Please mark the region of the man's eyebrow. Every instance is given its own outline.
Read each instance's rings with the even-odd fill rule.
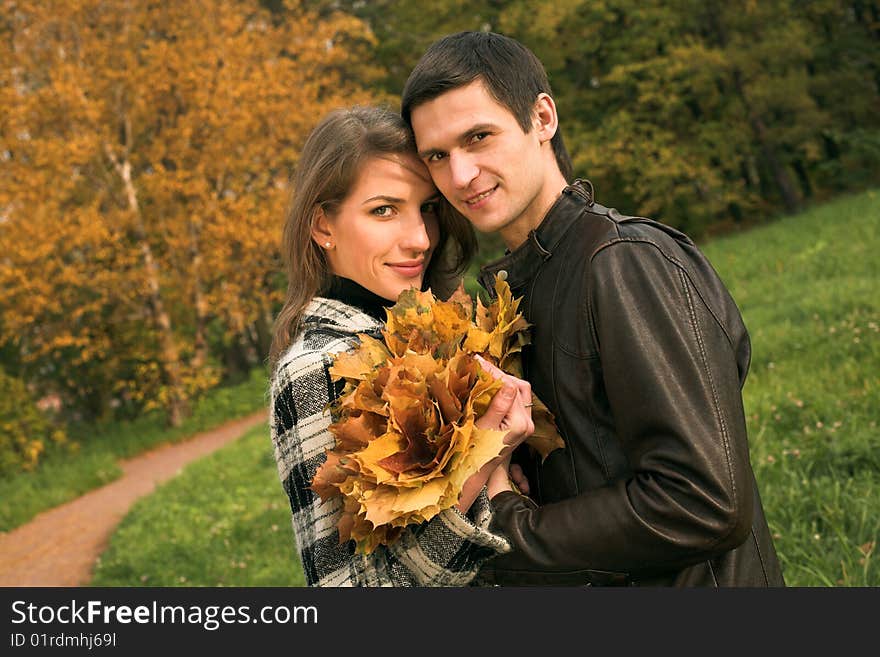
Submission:
[[[498,128],[494,124],[488,123],[481,123],[473,126],[458,136],[456,140],[458,142],[464,142],[474,135],[489,131],[495,130]],[[418,156],[423,159],[425,159],[433,155],[446,153],[443,150],[431,148],[418,152]]]
[[[385,195],[378,195],[369,198],[363,201],[361,205],[365,205],[372,202],[381,200],[390,203],[403,203],[404,199],[389,196]]]
[[[489,131],[496,130],[496,125],[489,123],[485,123],[481,124],[478,124],[472,127],[464,133],[459,137],[459,141],[464,141],[477,134]]]

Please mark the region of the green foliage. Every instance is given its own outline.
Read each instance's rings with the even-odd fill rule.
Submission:
[[[96,586],[304,586],[304,577],[296,555],[289,510],[278,477],[266,425],[249,432],[230,446],[188,467],[177,477],[159,488],[155,494],[137,503],[113,536],[108,549],[99,560],[91,585]]]
[[[651,216],[700,237],[741,225],[760,223],[783,212],[790,213],[812,201],[878,184],[880,173],[880,51],[876,26],[880,11],[876,2],[756,0],[567,0],[551,3],[534,0],[504,0],[474,7],[456,0],[434,0],[428,5],[391,0],[373,3],[349,2],[341,4],[369,23],[378,38],[373,55],[388,72],[384,90],[399,95],[409,71],[427,46],[437,38],[458,30],[494,30],[518,39],[534,51],[546,67],[560,112],[561,127],[578,176],[592,179],[600,201],[626,213]]]
[[[9,376],[0,368],[0,476],[19,471],[31,471],[36,468],[49,445],[66,443],[67,439],[64,429],[56,425],[39,410],[22,380]]]
[[[408,0],[372,0],[368,3],[361,0],[314,0],[308,4],[331,10],[337,8],[352,14],[365,21],[371,28],[377,39],[370,49],[373,61],[384,70],[385,74],[380,83],[383,89],[389,96],[398,98],[409,74],[423,52],[433,41],[443,35],[466,30],[490,30],[497,27],[497,21],[500,9],[509,2],[474,3],[467,0],[423,0],[419,3]],[[546,3],[541,10],[547,9]]]
[[[68,432],[80,447],[75,451],[51,446],[37,468],[30,472],[9,473],[0,477],[0,498],[5,502],[0,507],[0,531],[8,531],[26,522],[40,512],[58,505],[114,480],[122,474],[116,460],[132,457],[161,444],[180,442],[199,432],[208,430],[228,421],[254,412],[266,407],[267,372],[259,368],[252,371],[249,378],[241,383],[208,391],[194,406],[192,414],[180,427],[169,429],[161,412],[155,412],[134,420],[91,424],[83,423],[69,426]]]

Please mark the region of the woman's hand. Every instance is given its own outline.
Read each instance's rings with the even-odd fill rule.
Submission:
[[[531,415],[532,397],[530,384],[526,381],[506,373],[479,356],[475,356],[481,367],[495,378],[502,380],[503,386],[496,395],[485,414],[476,421],[476,426],[485,429],[497,429],[509,431],[503,442],[509,446],[502,453],[508,455],[520,444],[533,433],[535,428]],[[510,400],[509,406],[506,400]]]
[[[501,453],[468,479],[463,486],[458,505],[460,512],[466,512],[478,494],[483,485],[487,485],[490,498],[503,490],[512,490],[508,476],[508,471],[513,450],[534,432],[534,424],[531,417],[531,387],[528,382],[506,373],[477,356],[482,368],[496,378],[501,380],[503,385],[493,398],[486,411],[475,423],[478,428],[508,431],[504,439],[505,446]]]

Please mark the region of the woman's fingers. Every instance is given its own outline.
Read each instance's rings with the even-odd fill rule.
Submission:
[[[531,387],[527,382],[506,373],[480,357],[476,356],[481,366],[494,377],[502,381],[502,387],[494,396],[487,410],[482,417],[478,418],[476,426],[483,429],[493,428],[508,431],[503,441],[510,447],[515,447],[521,443],[534,432],[534,424],[531,415]]]
[[[532,402],[532,393],[530,383],[526,381],[505,372],[479,355],[475,355],[482,368],[489,373],[495,378],[514,385],[517,387],[524,405],[527,408],[531,408]]]
[[[519,394],[517,387],[510,384],[505,383],[499,391],[495,394],[486,411],[476,422],[476,426],[481,429],[498,428],[502,428],[512,409]]]
[[[531,416],[530,409],[525,407],[520,396],[519,390],[516,390],[516,400],[511,406],[499,428],[508,432],[504,439],[505,444],[515,447],[521,443],[534,432],[534,425]]]

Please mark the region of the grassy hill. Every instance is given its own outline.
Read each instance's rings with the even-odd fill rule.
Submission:
[[[712,241],[703,247],[738,301],[752,336],[753,361],[744,391],[754,469],[789,586],[880,586],[877,551],[880,536],[880,342],[880,194],[871,192],[837,201],[762,228]],[[277,477],[265,428],[184,471],[157,494],[139,503],[121,526],[97,570],[96,585],[299,585],[302,577],[293,546],[287,502]]]
[[[712,241],[704,249],[731,290],[740,307],[752,338],[753,362],[744,390],[754,468],[788,583],[796,585],[879,585],[878,548],[880,537],[880,343],[880,194],[876,191],[840,199],[810,211],[743,234]]]

